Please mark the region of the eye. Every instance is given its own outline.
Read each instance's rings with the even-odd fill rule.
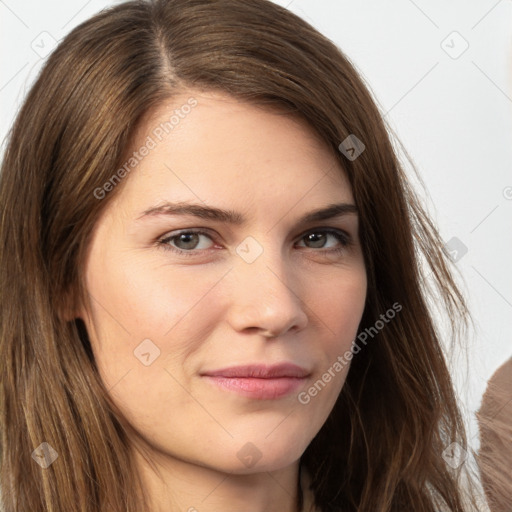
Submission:
[[[184,231],[167,236],[159,241],[163,248],[182,254],[191,255],[194,249],[205,250],[209,247],[198,247],[198,243],[201,237],[208,237],[211,241],[211,237],[206,233],[202,231],[192,230]],[[178,244],[178,248],[169,244],[171,242]]]
[[[308,248],[317,248],[324,249],[328,252],[342,252],[350,243],[350,237],[346,234],[344,232],[332,229],[327,229],[324,228],[311,231],[300,239],[308,243],[313,244],[313,246]],[[329,237],[334,238],[339,243],[338,247],[330,248],[326,248],[325,244]]]
[[[158,246],[181,255],[190,256],[198,255],[199,251],[205,251],[212,248],[213,245],[201,247],[201,236],[213,241],[211,235],[201,230],[185,230],[180,232],[168,235],[158,240]],[[345,251],[347,247],[352,243],[349,235],[341,231],[330,228],[319,228],[305,233],[299,240],[313,245],[305,248],[320,249],[321,251],[316,252],[339,253]],[[325,247],[326,242],[330,238],[338,242],[334,247]]]

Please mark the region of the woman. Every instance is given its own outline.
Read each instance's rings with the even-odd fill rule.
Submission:
[[[438,233],[405,179],[378,108],[351,63],[333,44],[297,16],[265,0],[158,0],[124,3],[104,11],[73,30],[49,58],[20,111],[10,135],[0,176],[1,286],[2,441],[1,492],[5,511],[249,511],[467,511],[476,510],[476,501],[460,482],[467,467],[445,455],[454,442],[467,449],[464,425],[427,301],[429,290],[423,285],[419,257],[428,263],[437,283],[430,292],[443,302],[456,334],[468,312],[452,278]]]

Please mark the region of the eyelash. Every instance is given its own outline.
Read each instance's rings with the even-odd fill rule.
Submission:
[[[172,246],[167,243],[173,240],[184,234],[196,234],[206,236],[212,240],[212,236],[206,231],[190,229],[181,231],[170,236],[166,236],[157,240],[157,245],[163,249],[181,255],[188,257],[196,256],[201,251],[207,251],[210,249],[198,250],[194,249],[188,250],[183,250]],[[309,234],[315,233],[316,234],[320,233],[333,235],[340,243],[341,247],[330,249],[325,249],[319,248],[318,251],[321,252],[333,254],[342,254],[352,243],[350,236],[343,232],[328,228],[319,228],[308,231],[299,238],[299,242]]]

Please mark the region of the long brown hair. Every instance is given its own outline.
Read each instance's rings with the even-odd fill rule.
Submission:
[[[104,208],[122,188],[122,183],[99,200],[93,191],[104,186],[121,165],[134,131],[144,114],[188,87],[226,92],[242,100],[302,118],[321,136],[346,171],[360,216],[360,233],[368,279],[368,293],[360,331],[372,326],[395,303],[402,311],[370,340],[354,358],[346,381],[329,419],[301,457],[301,467],[308,469],[317,506],[323,511],[400,512],[470,511],[460,479],[465,467],[451,468],[441,454],[454,441],[467,448],[465,428],[441,345],[442,341],[427,302],[429,292],[444,306],[455,334],[464,323],[468,312],[455,283],[438,232],[413,191],[391,143],[390,134],[367,87],[350,61],[334,44],[294,14],[266,0],[159,0],[127,2],[105,10],[74,29],[51,54],[28,95],[10,133],[0,176],[0,277],[1,453],[0,487],[4,512],[139,511],[148,509],[129,446],[130,429],[99,379],[83,323],[66,319],[65,311],[75,311],[89,300],[83,279],[84,263],[91,232]],[[340,144],[354,134],[366,149],[354,160],[339,150]],[[421,261],[432,271],[432,291],[424,285]],[[35,458],[52,459],[58,457],[48,468],[35,463]]]

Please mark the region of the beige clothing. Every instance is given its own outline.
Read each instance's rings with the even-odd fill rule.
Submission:
[[[512,508],[512,357],[500,367],[492,376],[488,383],[486,391],[483,397],[481,407],[477,414],[480,432],[480,446],[479,453],[477,458],[482,478],[483,486],[489,502],[490,510],[494,512],[510,512]]]

